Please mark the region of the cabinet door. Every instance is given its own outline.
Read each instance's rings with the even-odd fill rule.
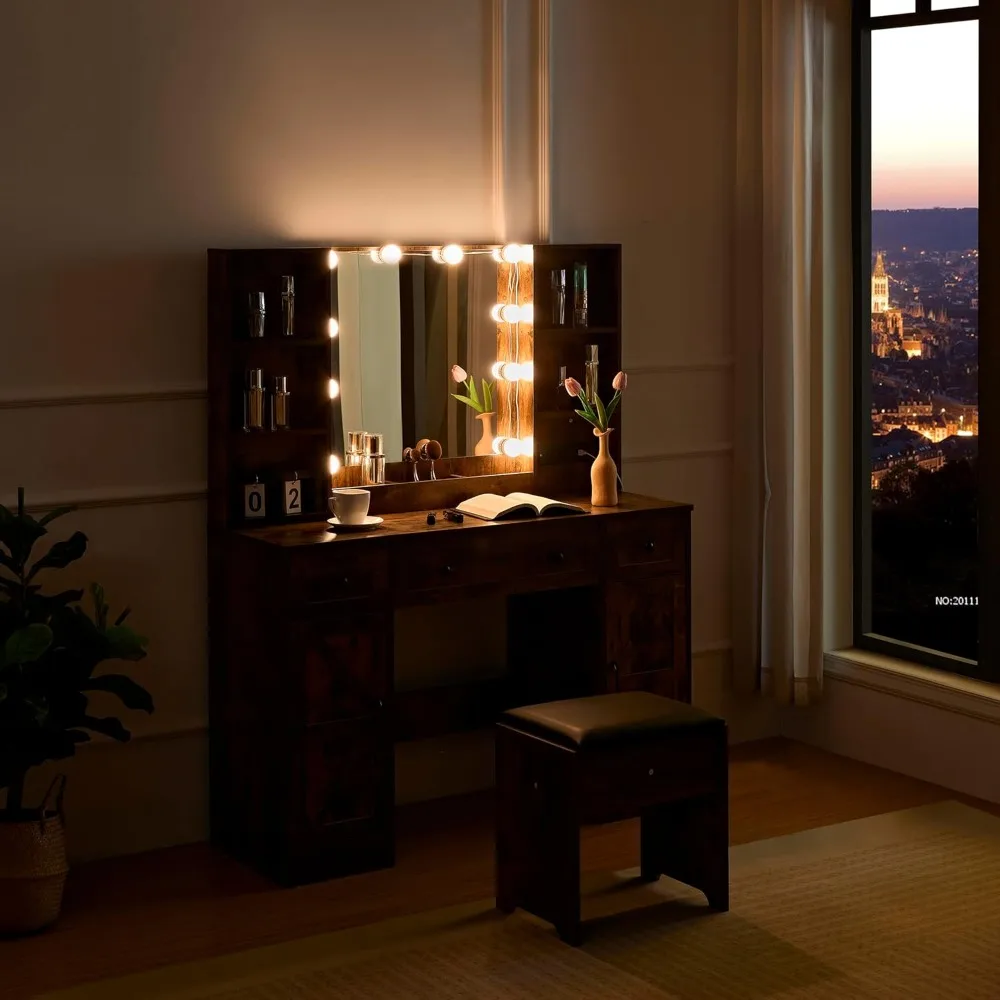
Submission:
[[[609,690],[646,690],[683,701],[690,701],[687,589],[684,576],[680,574],[665,574],[641,579],[608,582],[606,592],[605,626]]]
[[[311,725],[378,714],[389,700],[392,684],[392,624],[386,614],[321,614],[300,622],[296,630],[303,675],[304,714],[306,724]]]

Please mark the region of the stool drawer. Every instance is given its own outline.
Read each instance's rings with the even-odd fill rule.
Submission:
[[[726,730],[723,724],[696,731],[679,731],[655,742],[611,749],[598,748],[582,752],[577,760],[581,796],[582,822],[605,822],[635,816],[643,809],[676,800],[711,794],[725,783]]]

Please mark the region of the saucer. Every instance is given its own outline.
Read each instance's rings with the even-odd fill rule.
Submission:
[[[339,530],[344,531],[360,531],[371,530],[383,523],[383,518],[371,515],[367,515],[362,522],[350,524],[341,522],[337,517],[332,517],[327,519],[327,523]]]

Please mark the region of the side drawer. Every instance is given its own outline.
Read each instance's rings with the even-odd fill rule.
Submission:
[[[606,544],[606,563],[611,571],[644,567],[655,567],[655,572],[678,572],[684,570],[689,526],[689,515],[685,512],[682,517],[675,513],[665,515],[655,514],[643,514],[612,519],[607,529]]]
[[[388,555],[383,547],[364,541],[353,541],[340,547],[335,543],[293,553],[289,567],[289,582],[290,596],[295,600],[311,603],[369,597],[388,588]]]

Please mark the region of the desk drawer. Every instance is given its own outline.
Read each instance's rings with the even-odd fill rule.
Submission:
[[[576,574],[597,570],[590,533],[574,530],[572,525],[533,521],[508,523],[457,530],[429,538],[423,538],[396,554],[393,573],[396,588],[401,591],[418,591],[449,587],[464,587],[485,584],[503,584],[514,590],[541,576]]]
[[[611,568],[630,568],[655,565],[656,571],[678,571],[684,568],[687,527],[687,520],[674,516],[637,516],[622,518],[620,522],[614,522],[608,525],[607,546],[608,561]]]
[[[338,550],[336,543],[320,547],[318,551],[304,551],[292,560],[290,571],[290,591],[294,599],[312,603],[368,597],[388,588],[388,560],[385,550],[368,542],[350,542]]]

